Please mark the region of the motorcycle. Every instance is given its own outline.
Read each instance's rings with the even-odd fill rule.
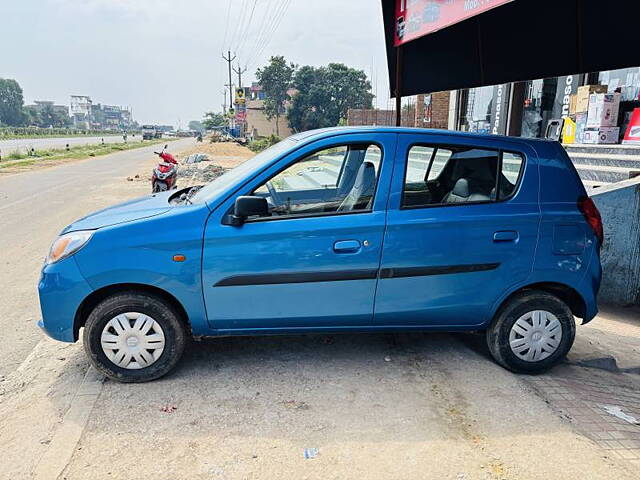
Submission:
[[[165,151],[169,145],[165,145],[161,152],[153,152],[163,160],[153,169],[152,180],[152,193],[164,192],[165,191],[177,188],[177,167],[178,163],[174,156]]]
[[[203,137],[201,133],[199,133],[196,138],[197,143],[198,142],[202,142],[203,141]]]

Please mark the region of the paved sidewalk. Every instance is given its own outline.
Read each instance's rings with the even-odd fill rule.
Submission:
[[[625,460],[636,470],[640,470],[640,309],[611,309],[603,308],[601,314],[590,324],[578,327],[575,345],[568,357],[567,362],[544,375],[532,377],[528,379],[538,393],[548,402],[552,409],[571,422],[577,430],[592,440],[602,448],[606,457]]]

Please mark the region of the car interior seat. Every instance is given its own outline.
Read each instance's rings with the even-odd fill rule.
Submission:
[[[376,181],[376,174],[374,164],[368,161],[364,161],[361,165],[356,176],[353,186],[336,211],[350,211],[367,207],[371,200],[375,189]]]
[[[442,203],[459,203],[479,201],[486,201],[490,200],[490,197],[481,193],[471,193],[469,180],[465,178],[459,178],[456,182],[452,190],[443,198]]]

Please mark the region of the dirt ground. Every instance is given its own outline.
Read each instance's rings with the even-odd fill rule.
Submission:
[[[289,336],[220,339],[190,345],[175,373],[149,384],[120,384],[105,380],[90,370],[81,344],[62,344],[40,336],[35,348],[18,365],[0,371],[0,479],[216,479],[304,479],[601,480],[638,479],[640,470],[640,427],[605,413],[601,404],[621,406],[627,414],[640,418],[640,313],[626,310],[615,315],[603,315],[577,331],[576,344],[566,363],[547,374],[535,377],[513,375],[492,362],[479,334],[392,334]],[[3,284],[0,312],[21,330],[33,331],[38,302],[34,292],[42,257],[52,236],[68,222],[92,210],[150,192],[149,181],[130,181],[126,178],[147,175],[158,160],[151,155],[142,156],[127,172],[95,185],[84,185],[69,193],[73,201],[51,195],[48,210],[7,208],[3,213],[5,230],[27,232],[7,237],[0,258],[4,276],[13,279]],[[210,148],[211,164],[232,165],[253,154],[236,145],[190,145],[174,151],[180,157]],[[56,169],[19,175],[52,175]],[[0,338],[0,352],[14,347]],[[617,368],[606,368],[609,355]]]
[[[173,152],[169,146],[169,152],[173,153],[179,163],[178,172],[178,188],[204,184],[212,180],[228,169],[233,168],[256,154],[245,147],[232,142],[211,143],[206,142],[196,143],[191,147]],[[129,181],[146,183],[150,182],[152,168],[146,166],[128,178]],[[207,156],[207,160],[196,163],[185,164],[186,158],[195,154],[203,154]]]

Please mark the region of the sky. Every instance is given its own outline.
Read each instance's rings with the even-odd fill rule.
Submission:
[[[0,78],[13,78],[22,85],[26,104],[36,100],[52,100],[68,106],[70,95],[89,95],[95,103],[126,106],[132,109],[134,119],[141,123],[171,124],[185,129],[189,121],[201,119],[206,111],[222,111],[224,85],[228,80],[228,70],[221,54],[230,49],[241,67],[248,66],[242,81],[246,85],[255,78],[255,70],[266,63],[271,55],[283,55],[289,62],[318,66],[337,61],[363,70],[372,81],[377,106],[385,107],[389,104],[388,85],[381,8],[378,0],[6,0],[0,0]]]

